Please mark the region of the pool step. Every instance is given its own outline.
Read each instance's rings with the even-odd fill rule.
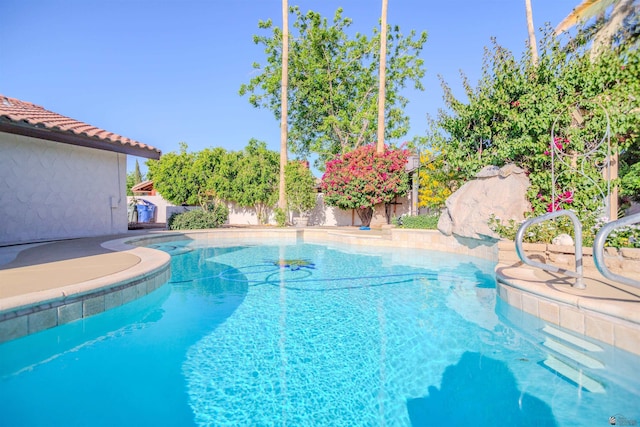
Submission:
[[[606,393],[603,384],[585,374],[581,369],[579,370],[565,363],[552,355],[549,355],[545,361],[543,362],[545,366],[556,372],[565,378],[576,384],[581,388],[593,393]]]
[[[578,336],[569,333],[550,325],[546,324],[542,329],[544,340],[541,344],[557,357],[570,363],[574,362],[591,369],[605,369],[605,364],[596,356],[604,350],[599,346]]]
[[[604,369],[604,364],[600,361],[584,353],[574,349],[558,341],[548,338],[542,343],[546,348],[550,349],[566,358],[576,362],[583,366],[593,369]]]
[[[548,335],[554,336],[559,339],[570,343],[577,347],[581,348],[587,351],[596,352],[602,352],[603,350],[600,346],[568,333],[550,325],[544,325],[546,326],[541,330]]]
[[[589,375],[584,371],[595,371],[605,369],[605,364],[596,356],[604,351],[600,346],[550,325],[545,325],[542,329],[544,340],[541,345],[548,351],[548,357],[542,362],[545,366],[558,374],[563,378],[577,385],[578,387],[594,393],[605,393],[605,387],[601,382]]]

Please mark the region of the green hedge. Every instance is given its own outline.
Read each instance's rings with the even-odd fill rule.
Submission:
[[[216,228],[225,223],[228,218],[228,208],[223,204],[217,204],[210,207],[208,211],[200,209],[192,210],[184,213],[174,214],[168,219],[168,228],[171,230],[198,229],[203,229]]]
[[[415,229],[437,229],[437,226],[439,218],[439,214],[429,214],[425,215],[412,216],[403,215],[396,219],[395,224],[402,228]]]

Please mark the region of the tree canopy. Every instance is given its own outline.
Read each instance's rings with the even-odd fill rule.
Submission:
[[[289,48],[289,87],[288,96],[289,150],[303,157],[311,153],[318,154],[318,167],[334,156],[375,141],[377,126],[378,74],[380,35],[374,27],[372,37],[357,33],[351,38],[348,33],[352,20],[342,16],[342,9],[337,10],[331,23],[318,13],[311,11],[304,14],[296,6],[289,9],[295,16]],[[423,60],[418,56],[427,38],[426,32],[416,35],[415,30],[404,36],[397,25],[388,31],[387,77],[385,103],[385,139],[397,139],[408,133],[409,119],[403,110],[409,101],[401,94],[403,88],[412,83],[415,88],[422,90],[421,79],[424,75]],[[282,32],[269,21],[259,22],[260,30],[272,31],[270,35],[254,35],[254,43],[265,46],[266,64],[254,63],[254,69],[262,71],[239,89],[241,95],[249,95],[249,102],[255,107],[269,108],[280,119],[281,51]]]
[[[134,194],[131,190],[134,186],[142,182],[144,178],[144,176],[141,172],[138,160],[136,159],[134,171],[127,173],[126,180],[126,187],[128,196],[132,196]]]
[[[191,205],[199,204],[204,208],[223,200],[237,203],[241,206],[255,209],[260,222],[266,221],[266,210],[274,204],[277,199],[279,158],[278,153],[267,149],[265,143],[252,139],[243,151],[227,151],[222,148],[208,148],[196,153],[187,152],[187,144],[181,143],[180,153],[171,152],[162,156],[160,160],[151,160],[147,162],[149,179],[153,180],[156,190],[167,200],[176,205],[186,204]]]
[[[148,178],[154,182],[154,188],[168,201],[176,205],[194,205],[199,203],[198,195],[201,191],[193,165],[197,154],[187,152],[188,147],[186,143],[181,142],[179,152],[170,152],[165,154],[158,160],[147,160],[148,174]]]
[[[278,199],[279,171],[279,154],[274,151],[268,150],[265,143],[252,139],[244,150],[238,153],[235,170],[235,178],[231,181],[233,192],[227,196],[229,200],[237,202],[241,206],[254,208],[261,224],[267,222],[267,209],[274,206]]]
[[[594,183],[605,187],[602,174],[597,167],[604,163],[606,152],[593,153],[590,163],[576,164],[578,155],[586,153],[605,135],[607,127],[605,110],[609,117],[613,148],[625,153],[638,146],[640,135],[640,73],[638,50],[625,43],[591,60],[583,39],[575,39],[563,44],[548,31],[542,42],[539,63],[533,66],[527,53],[519,60],[496,43],[486,51],[482,77],[476,89],[465,79],[467,103],[456,99],[446,83],[442,82],[448,110],[441,111],[437,123],[443,132],[434,141],[439,151],[443,153],[448,171],[453,172],[459,182],[472,178],[483,166],[491,164],[501,166],[507,163],[515,163],[527,171],[532,184],[528,196],[536,214],[543,214],[551,206],[572,208],[581,214],[597,211],[603,202]],[[551,171],[551,152],[566,159],[562,165],[556,162],[557,188],[552,188]],[[550,140],[554,129],[556,140]],[[558,196],[552,201],[553,192]]]

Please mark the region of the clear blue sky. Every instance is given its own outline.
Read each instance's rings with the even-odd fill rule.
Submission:
[[[279,124],[270,110],[253,108],[238,92],[240,85],[250,80],[253,62],[265,63],[264,52],[252,40],[259,20],[273,19],[275,25],[281,26],[281,0],[1,0],[0,5],[0,94],[35,103],[48,109],[159,148],[165,153],[178,150],[178,142],[185,141],[193,152],[213,145],[235,150],[243,148],[252,137],[265,141],[271,149],[279,150]],[[427,127],[426,114],[434,116],[443,105],[442,93],[437,76],[441,75],[461,95],[459,70],[463,70],[474,84],[480,76],[483,52],[493,36],[518,57],[525,48],[527,33],[524,0],[388,0],[388,24],[399,25],[404,34],[413,29],[428,32],[428,40],[422,53],[426,68],[425,91],[407,91],[411,129],[405,140],[424,134]],[[346,17],[353,18],[353,30],[369,34],[378,24],[382,0],[289,0],[289,4],[316,11],[331,19],[336,9],[341,6]],[[579,0],[531,0],[536,28],[548,22],[555,26],[578,4]],[[136,162],[130,157],[129,171]]]

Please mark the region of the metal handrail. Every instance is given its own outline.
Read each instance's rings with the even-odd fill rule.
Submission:
[[[604,260],[604,245],[609,235],[614,229],[627,225],[635,224],[640,222],[640,213],[631,215],[615,221],[608,223],[601,228],[596,235],[593,246],[593,256],[595,265],[599,272],[607,279],[636,287],[640,287],[640,282],[636,280],[612,273],[609,270],[606,266]]]
[[[519,228],[516,235],[516,251],[519,257],[525,264],[545,270],[557,273],[561,273],[576,279],[573,288],[582,289],[586,287],[583,280],[582,242],[582,226],[578,218],[573,212],[566,210],[558,210],[560,211],[551,212],[525,221]],[[568,216],[572,222],[574,227],[575,243],[575,262],[576,270],[574,271],[564,269],[550,264],[546,264],[534,261],[527,257],[523,248],[523,240],[526,229],[532,225],[561,216]]]

